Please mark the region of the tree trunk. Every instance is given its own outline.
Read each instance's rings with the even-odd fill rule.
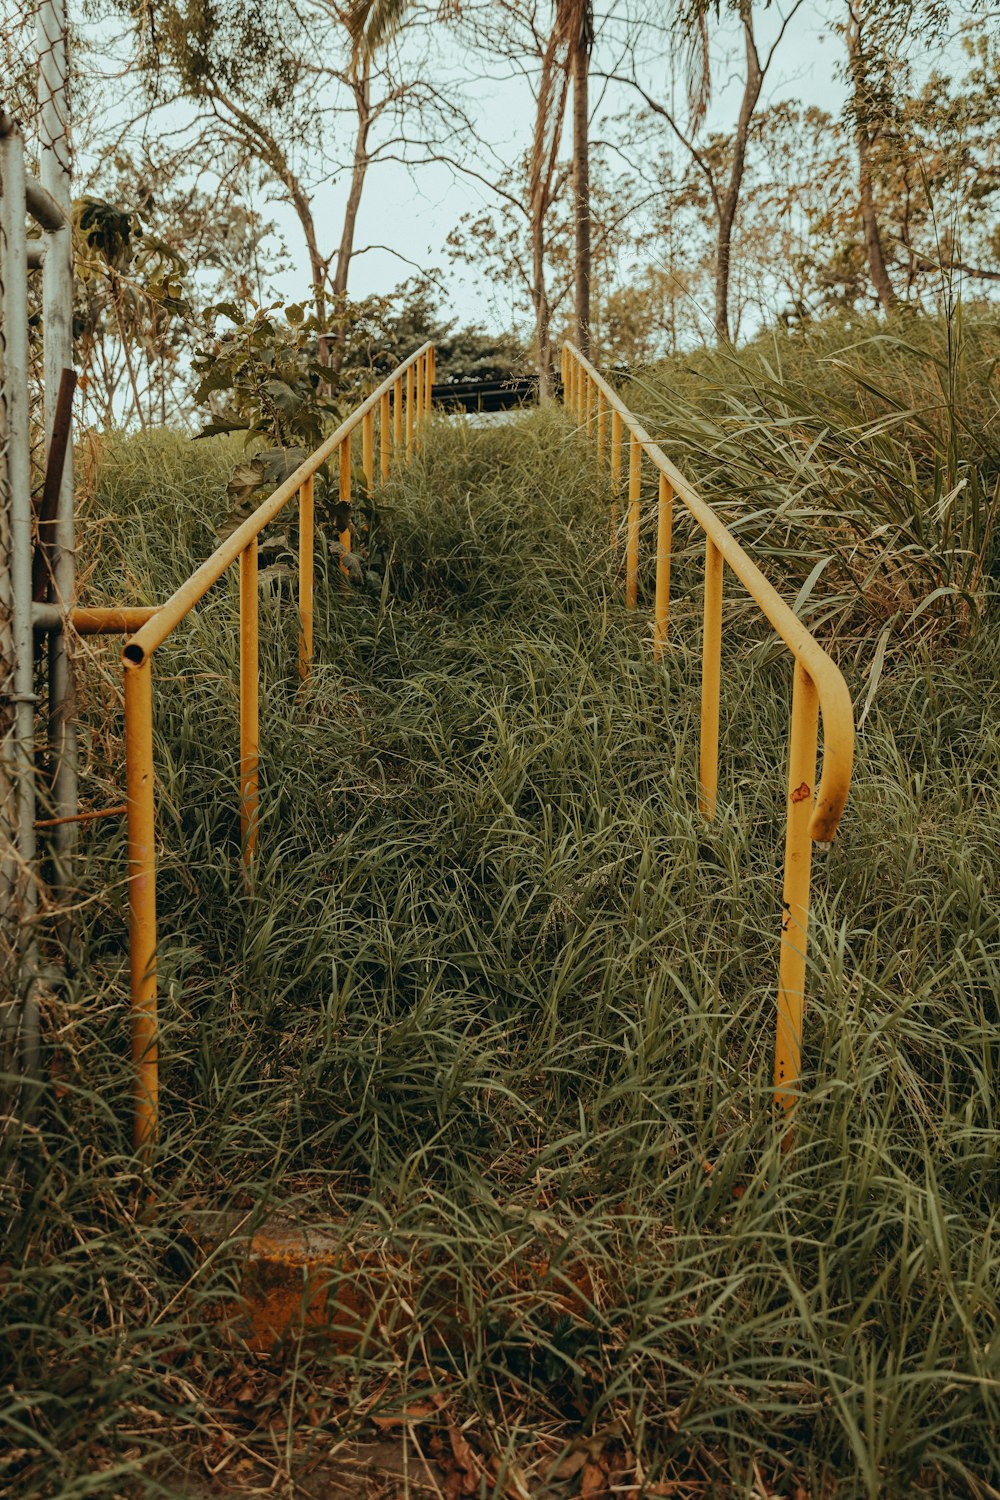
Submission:
[[[589,158],[589,67],[593,36],[590,0],[581,0],[574,21],[572,48],[573,86],[573,169],[575,244],[575,342],[583,354],[590,357],[591,221]]]
[[[545,282],[544,223],[542,218],[534,218],[531,228],[532,260],[532,281],[531,294],[535,315],[535,338],[536,356],[539,374],[539,399],[543,401],[550,397],[552,390],[552,369],[550,323],[550,313]]]
[[[301,227],[306,244],[314,293],[317,317],[322,331],[326,315],[326,283],[328,262],[320,252],[310,199],[276,137],[239,105],[221,91],[212,90],[206,95],[217,112],[224,110],[223,119],[240,143],[250,148],[256,158],[284,185]],[[318,336],[318,355],[321,363],[329,362],[330,335],[324,329]]]
[[[881,307],[887,311],[896,306],[898,299],[892,284],[884,256],[872,186],[870,158],[874,137],[867,124],[864,94],[865,83],[860,14],[850,4],[847,32],[848,57],[852,84],[855,137],[859,169],[859,207],[870,277]]]
[[[311,205],[298,180],[290,171],[283,178],[300,224],[306,244],[315,299],[316,315],[321,329],[317,339],[317,350],[320,363],[329,363],[331,336],[325,327],[327,309],[326,302],[326,289],[327,263],[320,252]]]
[[[531,294],[536,320],[536,351],[538,362],[540,400],[547,400],[552,391],[551,340],[549,324],[550,311],[545,285],[545,222],[552,198],[552,190],[565,110],[568,81],[568,59],[562,56],[563,29],[557,24],[550,34],[543,57],[529,167],[529,215],[532,255],[532,277]]]
[[[763,77],[751,22],[748,16],[743,23],[747,67],[745,85],[734,140],[733,160],[728,184],[719,204],[715,286],[715,329],[717,338],[724,342],[730,342],[729,295],[733,228],[738,207],[745,167],[749,129],[762,87]]]
[[[336,260],[332,289],[334,297],[338,299],[346,296],[350,264],[353,248],[357,219],[369,162],[367,144],[371,121],[370,106],[370,61],[366,58],[361,72],[353,84],[358,121],[354,150],[351,181],[340,242]]]

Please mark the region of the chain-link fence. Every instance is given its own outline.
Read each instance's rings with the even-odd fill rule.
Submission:
[[[52,801],[58,817],[72,819],[76,809],[76,774],[71,667],[63,628],[74,591],[72,448],[66,392],[73,388],[72,313],[73,276],[68,28],[64,0],[39,0],[34,6],[0,14],[0,250],[0,819],[0,1024],[3,1074],[21,1077],[21,1116],[31,1114],[31,1081],[37,1076],[39,1047],[37,1006],[39,877],[36,843],[36,707],[40,686],[48,687],[47,752],[52,764]],[[51,853],[57,886],[66,881],[73,823],[60,823]],[[37,649],[47,630],[48,653]]]

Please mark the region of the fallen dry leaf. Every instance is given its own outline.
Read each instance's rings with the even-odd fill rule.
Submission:
[[[448,1422],[448,1431],[451,1448],[452,1462],[446,1471],[445,1493],[449,1500],[458,1500],[462,1496],[474,1496],[479,1491],[479,1468],[474,1453],[458,1427],[454,1423]]]
[[[576,1476],[588,1461],[588,1455],[586,1450],[581,1448],[566,1455],[553,1469],[550,1477],[562,1480],[570,1479]]]
[[[600,1500],[608,1494],[608,1485],[607,1474],[601,1465],[586,1461],[583,1467],[581,1475],[581,1483],[579,1493],[581,1497],[593,1497],[593,1500]]]

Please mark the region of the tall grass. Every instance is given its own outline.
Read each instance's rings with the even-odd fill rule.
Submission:
[[[839,840],[817,866],[804,1093],[793,1155],[780,1162],[769,1115],[789,665],[734,601],[727,621],[720,813],[710,827],[696,813],[698,561],[682,535],[667,663],[651,662],[646,615],[628,616],[607,542],[607,501],[562,415],[542,413],[494,432],[438,421],[422,455],[380,495],[369,535],[383,586],[345,593],[321,562],[315,671],[303,697],[294,676],[294,613],[278,573],[262,606],[263,819],[252,891],[238,857],[235,588],[222,585],[156,657],[164,1111],[157,1215],[150,1221],[128,1149],[122,830],[105,822],[86,833],[75,965],[47,1006],[51,1082],[7,1260],[3,1483],[19,1497],[190,1491],[178,1455],[225,1433],[275,1486],[322,1458],[371,1410],[436,1386],[496,1457],[480,1493],[566,1494],[573,1487],[544,1476],[578,1433],[625,1449],[637,1492],[728,1495],[991,1496],[999,1486],[998,942],[997,645],[987,634],[937,660],[919,640],[887,661],[860,740],[859,769]],[[228,1394],[233,1359],[204,1315],[236,1273],[235,1248],[199,1262],[177,1224],[194,1205],[301,1215],[370,1255],[406,1287],[394,1321],[349,1358],[302,1340],[246,1418]],[[93,598],[160,598],[204,552],[224,511],[225,451],[166,436],[109,447],[92,516]],[[86,796],[118,801],[122,770],[115,649],[93,646],[87,673]],[[459,1298],[464,1338],[447,1353],[429,1347],[432,1304],[441,1285]],[[552,1298],[572,1264],[587,1264],[594,1295],[586,1316],[565,1316]],[[541,1242],[555,1259],[551,1295],[539,1297],[510,1272]]]
[[[844,646],[853,638],[860,658],[927,640],[941,647],[972,636],[996,600],[1000,570],[1000,464],[998,458],[1000,323],[992,310],[966,315],[958,305],[946,319],[837,320],[802,333],[769,333],[742,351],[707,351],[637,376],[627,393],[683,464],[758,552],[802,591],[801,609],[819,622],[836,622]]]

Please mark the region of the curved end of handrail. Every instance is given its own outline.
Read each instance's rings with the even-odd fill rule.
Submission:
[[[810,837],[817,843],[830,843],[835,837],[848,796],[854,756],[854,720],[853,705],[847,684],[839,669],[824,652],[823,682],[817,682],[823,726],[824,745],[821,772],[814,809],[809,826]]]

